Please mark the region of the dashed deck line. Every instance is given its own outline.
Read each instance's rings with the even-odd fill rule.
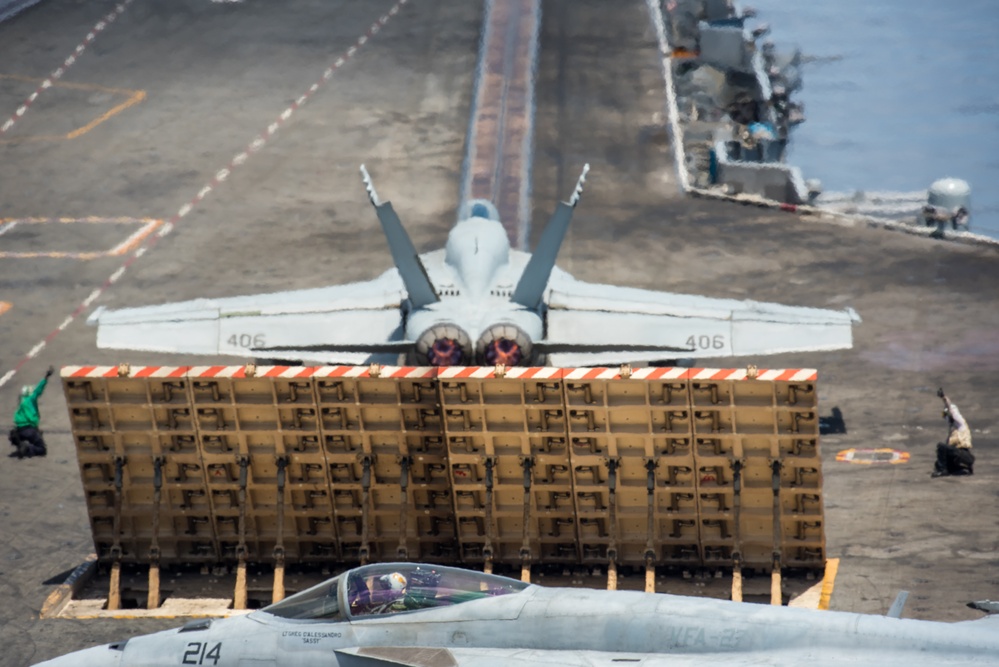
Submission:
[[[134,0],[123,0],[114,10],[97,22],[87,34],[82,42],[76,46],[74,50],[57,69],[52,72],[22,103],[15,111],[13,115],[0,126],[0,137],[6,134],[25,113],[43,92],[51,88],[77,60],[94,40],[98,34],[102,32],[121,15]]]
[[[227,166],[219,170],[208,184],[201,188],[192,200],[186,203],[160,227],[158,233],[151,235],[147,243],[138,247],[134,253],[96,289],[68,315],[64,321],[37,344],[11,369],[0,378],[0,387],[4,386],[34,357],[84,312],[88,309],[90,305],[122,277],[132,265],[159,241],[175,229],[176,225],[202,202],[211,192],[225,181],[232,172],[247,161],[250,156],[262,149],[273,136],[293,115],[306,102],[345,65],[355,56],[358,51],[392,19],[409,0],[398,0],[387,12],[374,21],[364,33],[323,72],[319,80],[313,84],[287,108],[252,141],[247,148],[235,155]],[[133,0],[126,0],[126,4]]]
[[[147,95],[144,90],[124,89],[86,83],[71,83],[62,81],[52,83],[51,87],[92,92],[96,91],[125,97],[124,101],[118,104],[88,123],[65,134],[52,134],[17,136],[0,139],[0,143],[22,143],[40,141],[54,141],[75,139],[85,134],[109,119],[127,109],[145,100]],[[6,80],[28,82],[36,82],[40,79],[10,74],[0,74],[0,80]]]

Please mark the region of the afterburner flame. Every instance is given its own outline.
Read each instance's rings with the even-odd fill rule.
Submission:
[[[499,338],[489,343],[486,348],[485,353],[486,362],[491,365],[517,366],[523,358],[523,354],[520,346],[516,341],[505,338]]]
[[[441,367],[458,365],[462,362],[463,352],[462,347],[457,340],[449,338],[437,338],[427,352],[427,359],[430,366]]]

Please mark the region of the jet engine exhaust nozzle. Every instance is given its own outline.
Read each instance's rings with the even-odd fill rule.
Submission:
[[[532,342],[525,332],[515,325],[509,324],[501,324],[488,328],[479,339],[476,347],[478,359],[484,364],[492,366],[497,365],[512,366],[525,365],[529,364],[532,358]]]
[[[440,338],[435,340],[427,354],[428,361],[431,366],[454,366],[460,364],[464,355],[463,351],[458,340],[450,338]]]
[[[462,365],[470,358],[466,351],[471,349],[471,343],[470,338],[466,332],[456,325],[446,323],[433,326],[426,330],[417,340],[416,347],[417,363],[424,363],[436,367],[442,367]]]
[[[485,360],[488,365],[494,365],[515,366],[519,364],[523,357],[522,350],[517,342],[509,339],[502,338],[493,341],[488,344],[485,351]]]

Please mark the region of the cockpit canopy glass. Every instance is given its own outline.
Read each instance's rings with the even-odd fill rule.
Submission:
[[[391,614],[448,606],[481,599],[520,592],[530,585],[512,579],[456,568],[405,563],[367,565],[350,571],[265,608],[261,611],[283,618],[334,622],[357,618]],[[345,600],[340,600],[341,593],[345,593]]]
[[[374,564],[355,569],[346,574],[346,597],[349,615],[353,618],[390,614],[454,605],[475,600],[520,592],[530,585],[515,580],[474,571],[438,566],[397,563],[393,564]]]
[[[312,620],[322,620],[330,622],[335,622],[344,620],[338,600],[338,592],[340,577],[336,577],[264,608],[263,611],[276,616],[289,619]]]

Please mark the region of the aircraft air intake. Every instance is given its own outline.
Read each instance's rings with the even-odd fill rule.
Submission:
[[[481,335],[476,345],[476,352],[479,363],[492,366],[500,364],[507,366],[529,365],[533,357],[533,345],[530,337],[518,326],[508,323],[492,325]]]
[[[471,341],[469,336],[462,328],[450,323],[442,323],[433,326],[424,331],[416,341],[415,349],[417,358],[416,363],[439,367],[462,365],[471,361]]]

